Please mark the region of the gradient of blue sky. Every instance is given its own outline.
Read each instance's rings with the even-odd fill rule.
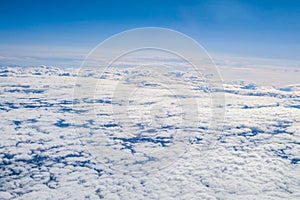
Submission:
[[[60,1],[54,0],[50,1],[18,0],[2,0],[0,8],[0,56],[5,57],[7,62],[14,63],[14,59],[21,61],[25,58],[35,58],[42,57],[51,65],[51,59],[62,59],[66,64],[74,59],[80,60],[88,51],[100,42],[113,34],[132,28],[151,26],[163,27],[177,30],[186,34],[197,40],[201,44],[211,53],[227,54],[265,58],[300,60],[300,1],[296,0],[277,1],[265,0],[246,0],[242,1],[232,0],[166,1],[95,1],[89,0],[81,1],[75,0]],[[55,56],[58,54],[66,56]]]

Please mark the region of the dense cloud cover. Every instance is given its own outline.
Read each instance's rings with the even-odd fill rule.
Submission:
[[[163,122],[153,130],[148,130],[145,124],[136,123],[137,129],[150,135],[159,130],[164,132],[163,136],[157,134],[153,137],[125,137],[119,132],[121,124],[113,120],[108,110],[114,101],[109,95],[111,86],[124,74],[144,75],[143,73],[128,69],[121,69],[110,72],[101,77],[102,88],[92,99],[80,98],[73,98],[73,90],[77,75],[76,69],[62,69],[44,66],[35,68],[1,67],[0,72],[0,122],[0,199],[168,199],[300,199],[300,117],[300,85],[292,85],[284,87],[273,87],[240,81],[223,83],[226,100],[224,104],[225,117],[223,131],[209,130],[205,118],[210,112],[209,106],[205,106],[209,99],[209,93],[198,78],[188,72],[178,72],[168,76],[189,81],[202,107],[199,116],[199,126],[183,130],[193,139],[184,141],[186,145],[186,151],[170,161],[169,165],[154,171],[143,169],[151,159],[144,161],[138,169],[141,173],[125,172],[123,163],[119,164],[123,170],[114,169],[115,161],[120,157],[107,155],[106,163],[94,157],[89,148],[88,138],[100,132],[110,138],[105,145],[114,146],[118,152],[133,156],[150,148],[157,148],[162,152],[172,144],[172,132],[176,131],[177,114],[167,113],[165,118],[158,119]],[[138,104],[141,111],[146,106],[159,104],[159,97]],[[85,80],[100,78],[92,72],[86,72]],[[157,87],[146,83],[139,83],[141,87]],[[172,106],[172,95],[165,99]],[[208,140],[214,144],[205,146]],[[217,89],[209,92],[222,92]],[[189,98],[184,95],[176,98]],[[158,94],[157,90],[151,92]]]

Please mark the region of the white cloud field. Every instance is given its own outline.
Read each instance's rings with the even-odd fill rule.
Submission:
[[[222,82],[223,90],[214,88],[208,89],[202,77],[190,71],[177,71],[155,74],[144,68],[113,68],[100,76],[94,71],[87,71],[80,73],[74,68],[43,67],[1,67],[0,113],[1,118],[0,163],[0,199],[242,199],[300,199],[300,136],[300,87],[299,82],[287,84],[280,81],[296,75],[294,70],[281,71],[275,84],[271,77],[266,76],[264,82],[257,79],[247,78],[245,74],[226,76]],[[224,113],[223,123],[214,122],[214,106],[212,99],[216,93],[223,93],[225,98],[221,109]],[[89,82],[98,84],[91,95],[86,87]],[[273,68],[264,68],[269,74],[276,73]],[[76,88],[83,92],[77,97]],[[249,68],[253,75],[256,68]],[[226,66],[220,69],[222,75]],[[236,70],[234,66],[227,70]],[[133,91],[123,92],[127,89]],[[213,126],[214,123],[221,127]]]

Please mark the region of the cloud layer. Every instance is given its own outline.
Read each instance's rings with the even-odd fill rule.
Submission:
[[[144,74],[131,69],[114,69],[101,78],[103,84],[92,99],[83,98],[79,99],[73,98],[73,89],[77,76],[77,71],[73,69],[62,69],[44,66],[37,68],[14,68],[4,67],[0,68],[1,84],[0,110],[1,114],[0,169],[0,199],[114,199],[236,199],[240,198],[253,199],[300,199],[299,171],[300,157],[299,119],[300,85],[295,84],[283,87],[268,86],[246,81],[228,81],[223,83],[226,100],[224,104],[225,115],[223,133],[209,128],[206,120],[212,111],[209,102],[210,92],[203,87],[203,80],[187,72],[178,72],[174,74],[167,74],[166,79],[188,80],[192,89],[198,97],[197,101],[200,105],[199,126],[185,127],[184,132],[191,136],[193,140],[185,140],[186,151],[160,170],[151,171],[145,166],[151,166],[151,159],[144,161],[145,168],[138,168],[140,172],[115,170],[113,162],[120,158],[111,152],[107,152],[107,162],[98,159],[89,148],[94,141],[87,141],[96,134],[102,134],[106,136],[105,144],[113,146],[117,152],[135,157],[134,153],[156,148],[162,153],[168,150],[171,140],[158,134],[154,137],[155,131],[147,130],[147,124],[138,124],[138,120],[146,122],[152,117],[140,120],[139,116],[149,116],[144,113],[138,116],[137,111],[147,111],[148,106],[157,105],[164,100],[172,111],[176,111],[176,103],[170,94],[161,90],[160,94],[168,96],[162,100],[158,98],[132,99],[138,105],[130,113],[136,113],[137,118],[127,118],[129,124],[135,122],[136,128],[151,138],[124,135],[118,131],[120,124],[110,112],[111,105],[115,103],[109,96],[115,83],[127,74],[139,76]],[[177,113],[164,113],[156,113],[160,118],[155,126],[164,131],[163,136],[170,136],[176,129]],[[137,78],[135,83],[143,88],[150,87],[152,92],[157,93],[157,86],[139,82]],[[84,80],[99,78],[96,72],[87,72]],[[187,95],[176,98],[188,99]],[[211,92],[223,92],[216,90]],[[208,145],[209,141],[214,145]]]

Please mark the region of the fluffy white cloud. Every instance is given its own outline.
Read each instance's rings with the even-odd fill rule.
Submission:
[[[0,199],[125,199],[236,199],[240,198],[253,199],[300,199],[299,171],[300,157],[299,119],[300,85],[293,84],[288,87],[275,87],[240,81],[228,81],[224,83],[225,101],[225,115],[223,132],[208,128],[211,115],[210,93],[201,79],[188,72],[180,72],[173,74],[165,74],[165,80],[175,80],[176,86],[169,84],[170,90],[165,91],[153,83],[137,81],[143,80],[134,77],[146,76],[148,73],[129,69],[121,69],[107,72],[102,78],[92,98],[73,98],[73,87],[76,82],[77,71],[73,69],[62,69],[43,66],[38,68],[17,68],[1,67],[0,72],[1,79],[0,114],[1,123],[0,130]],[[196,97],[200,112],[197,119],[191,119],[190,123],[182,125],[177,123],[181,117],[180,102],[192,102],[190,96],[183,92],[176,97],[168,92],[178,90],[184,83],[188,83]],[[124,115],[123,102],[113,98],[113,90],[125,74],[137,82],[126,82],[126,84],[137,84],[140,89],[137,98],[132,93],[131,102],[134,107],[127,107],[129,116]],[[82,80],[94,82],[98,76],[96,72],[91,71],[86,73]],[[130,161],[140,159],[139,167],[126,169],[126,158]],[[168,150],[174,141],[186,145],[178,152],[174,149]],[[133,125],[128,130],[140,132],[148,137],[128,134],[124,131],[128,125]],[[192,138],[181,137],[172,140],[172,135],[177,132]],[[156,158],[165,159],[158,162],[163,166],[152,165]],[[105,149],[90,150],[93,145],[99,145]],[[94,151],[108,154],[100,156],[95,155]],[[98,142],[95,138],[105,139]],[[163,157],[175,153],[172,157]],[[222,91],[212,90],[217,93]]]

